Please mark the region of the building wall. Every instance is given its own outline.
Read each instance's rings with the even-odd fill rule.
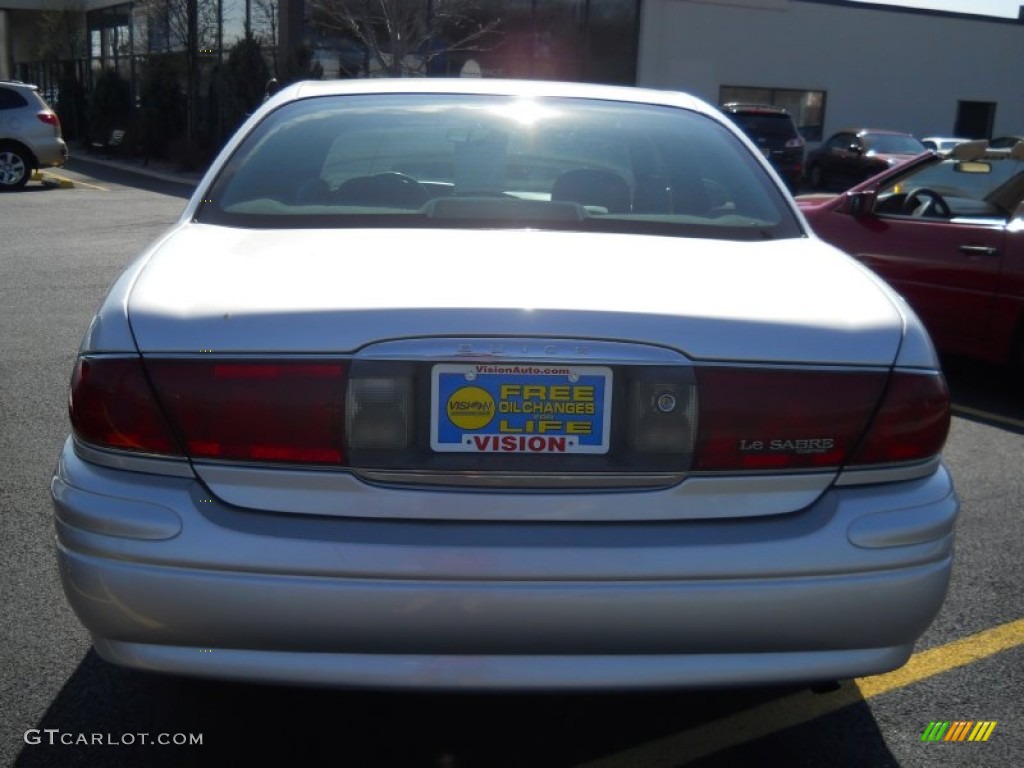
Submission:
[[[39,35],[39,14],[33,11],[25,10],[9,10],[7,14],[9,38],[9,50],[15,62],[33,60],[38,58]]]
[[[717,104],[721,86],[752,86],[826,91],[825,136],[846,126],[866,126],[904,130],[921,136],[953,133],[959,100],[997,102],[993,136],[1024,131],[1024,80],[1020,77],[1024,54],[1024,24],[974,16],[917,12],[823,0],[645,0],[642,7],[638,85],[685,90]]]

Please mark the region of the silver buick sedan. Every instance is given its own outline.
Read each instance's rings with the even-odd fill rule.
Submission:
[[[766,159],[715,108],[683,94],[611,87],[481,80],[367,80],[297,84],[282,91],[254,114],[215,161],[177,223],[130,265],[112,287],[86,334],[70,383],[70,436],[52,482],[59,564],[66,595],[103,658],[128,667],[212,678],[335,686],[476,690],[667,688],[834,680],[900,667],[942,605],[950,574],[958,501],[940,454],[950,422],[949,394],[927,334],[908,306],[868,270],[813,235]]]

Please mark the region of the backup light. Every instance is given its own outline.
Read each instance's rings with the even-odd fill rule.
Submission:
[[[385,377],[368,377],[350,378],[346,402],[346,432],[349,450],[400,450],[410,446],[413,439],[413,414],[412,379],[407,376]]]

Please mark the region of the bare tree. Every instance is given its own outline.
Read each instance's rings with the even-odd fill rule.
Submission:
[[[254,33],[270,51],[273,61],[272,71],[275,77],[278,73],[278,10],[279,4],[278,0],[254,0],[255,4],[254,25]]]
[[[341,32],[358,41],[366,49],[371,69],[393,77],[426,73],[432,60],[445,54],[485,50],[488,40],[500,25],[500,18],[488,18],[469,0],[311,0],[314,23],[323,29]]]
[[[139,4],[146,16],[148,25],[157,29],[162,33],[155,37],[166,37],[166,48],[170,51],[184,51],[198,55],[204,51],[212,51],[216,45],[217,35],[217,0],[143,0]],[[190,32],[193,16],[195,20],[194,43]]]
[[[150,25],[156,25],[166,37],[166,50],[171,51],[184,51],[186,70],[187,113],[186,124],[187,164],[193,163],[197,145],[200,75],[200,59],[204,56],[215,52],[218,38],[218,11],[217,0],[140,0]]]
[[[263,44],[270,46],[278,46],[278,0],[253,0],[256,10],[254,16],[254,34],[261,38]]]

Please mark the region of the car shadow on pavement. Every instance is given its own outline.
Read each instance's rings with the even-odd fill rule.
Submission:
[[[943,361],[943,370],[953,398],[953,411],[956,416],[1019,434],[1024,434],[1024,384],[1021,374],[1016,375],[1006,367],[987,364],[963,358],[945,357]]]
[[[110,165],[92,162],[87,158],[72,158],[63,167],[69,171],[85,175],[98,182],[147,190],[152,192],[188,199],[195,190],[195,182],[184,177],[177,182],[146,175],[148,168],[137,163],[124,162],[122,167],[114,167]]]
[[[757,707],[770,706],[799,688],[759,688],[638,694],[441,694],[340,691],[202,681],[130,671],[109,665],[90,650],[35,728],[27,732],[15,765],[21,768],[88,766],[172,766],[327,765],[444,768],[532,768],[577,765],[606,758]],[[856,699],[851,704],[822,717],[718,753],[691,763],[685,753],[671,752],[669,765],[697,765],[708,768],[742,765],[827,765],[837,768],[897,766],[866,704]],[[160,739],[186,742],[162,746],[155,743]],[[202,745],[187,743],[198,734]]]

